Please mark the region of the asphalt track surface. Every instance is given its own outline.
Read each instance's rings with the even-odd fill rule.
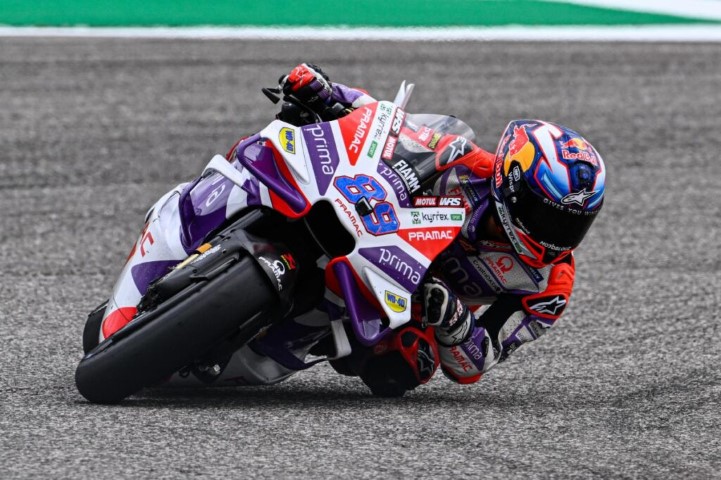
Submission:
[[[721,478],[720,350],[721,228],[721,135],[721,45],[448,43],[354,43],[2,39],[0,43],[0,279],[0,462],[3,478],[174,478],[501,477]],[[459,387],[440,376],[399,401],[374,399],[360,382],[320,365],[274,387],[218,390],[148,391],[115,407],[88,405],[75,390],[72,374],[81,355],[81,332],[86,313],[107,296],[149,205],[170,187],[195,175],[215,152],[225,152],[237,136],[260,129],[275,113],[258,88],[272,83],[287,69],[302,60],[318,62],[338,81],[365,87],[379,97],[391,98],[402,78],[417,82],[417,91],[409,110],[455,114],[475,126],[481,144],[492,150],[507,120],[526,117],[554,120],[580,130],[601,150],[609,167],[607,204],[577,256],[577,283],[572,302],[560,324],[544,338],[524,348],[474,386]]]

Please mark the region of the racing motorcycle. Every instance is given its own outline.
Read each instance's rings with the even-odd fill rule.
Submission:
[[[156,385],[182,370],[213,376],[221,360],[264,334],[272,326],[316,307],[324,298],[332,297],[338,308],[327,314],[333,350],[325,359],[339,359],[350,355],[354,343],[370,347],[411,320],[411,298],[435,257],[451,243],[460,231],[466,214],[461,197],[431,195],[429,188],[442,172],[458,162],[473,166],[475,150],[473,130],[452,116],[406,113],[404,109],[414,86],[403,83],[394,101],[380,101],[343,114],[338,103],[320,115],[289,95],[282,99],[314,117],[315,122],[300,127],[277,119],[237,145],[235,159],[215,155],[195,181],[177,186],[150,209],[143,229],[132,250],[109,299],[88,315],[83,336],[84,355],[74,374],[78,391],[93,403],[116,403],[146,387]],[[101,327],[121,318],[125,326],[103,338]],[[274,102],[282,98],[279,89],[263,89]]]

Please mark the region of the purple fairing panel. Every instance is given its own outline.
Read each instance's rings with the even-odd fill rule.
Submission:
[[[153,261],[144,263],[140,263],[132,267],[131,271],[131,275],[136,287],[142,296],[146,294],[149,284],[154,280],[163,276],[169,272],[171,268],[178,264],[177,260],[171,261]]]
[[[399,176],[391,168],[387,166],[383,160],[379,161],[377,171],[392,187],[400,206],[405,208],[409,208],[411,207],[409,194],[406,186]]]
[[[246,168],[266,186],[287,203],[294,212],[299,213],[306,209],[307,203],[303,196],[290,185],[288,183],[278,170],[275,157],[272,148],[257,142],[261,139],[260,134],[256,134],[239,144],[236,150],[236,156],[239,162]]]
[[[219,175],[215,174],[204,178],[200,178],[188,185],[181,193],[179,202],[181,221],[181,241],[185,250],[189,252],[195,249],[210,231],[216,228],[226,220],[226,208],[230,192],[233,186],[232,182]]]
[[[185,250],[189,253],[196,249],[204,240],[207,234],[221,225],[227,218],[230,195],[235,183],[217,173],[202,177],[200,177],[186,186],[181,193],[179,200],[179,205],[181,224],[181,242]],[[260,193],[257,179],[250,176],[241,187],[246,193],[245,202],[247,206],[260,205]]]
[[[326,326],[318,327],[302,325],[289,318],[283,322],[273,326],[262,336],[249,344],[250,348],[260,354],[267,356],[287,368],[296,371],[308,368],[323,360],[322,358],[307,362],[296,356],[295,352],[301,353],[309,349],[324,337],[330,334],[330,329]]]
[[[383,326],[380,320],[378,310],[373,307],[363,296],[360,292],[354,278],[350,267],[343,262],[339,262],[332,266],[339,285],[350,317],[351,325],[357,339],[365,346],[372,346],[384,338],[392,329]]]
[[[396,246],[384,246],[386,247],[366,248],[362,248],[358,250],[359,254],[374,264],[378,269],[382,271],[404,288],[407,292],[414,292],[420,283],[426,271],[426,267],[415,259]]]
[[[329,124],[325,123],[321,123],[308,126],[302,128],[302,132],[313,166],[314,173],[318,186],[320,195],[324,195],[333,179],[340,161],[332,130]]]

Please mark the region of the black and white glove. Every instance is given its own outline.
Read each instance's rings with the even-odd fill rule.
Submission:
[[[312,64],[303,63],[297,66],[287,75],[280,78],[279,83],[281,88],[286,95],[292,95],[304,104],[315,111],[321,111],[326,108],[333,92],[333,89],[328,76],[318,67]]]
[[[436,327],[436,338],[441,345],[448,347],[461,344],[468,339],[472,332],[474,319],[470,311],[444,283],[437,279],[432,278],[423,285],[425,318],[429,325]]]

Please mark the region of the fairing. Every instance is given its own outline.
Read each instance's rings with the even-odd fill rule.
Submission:
[[[433,115],[407,115],[390,101],[365,106],[338,121],[299,127],[276,121],[238,146],[237,157],[241,164],[255,175],[269,192],[262,203],[292,218],[302,217],[316,202],[325,201],[332,205],[338,218],[357,243],[353,251],[342,257],[333,258],[326,269],[327,286],[345,300],[355,333],[361,342],[369,345],[377,342],[389,330],[410,321],[411,294],[421,282],[432,260],[453,241],[463,225],[465,211],[459,197],[440,197],[432,204],[414,206],[413,196],[421,193],[419,185],[472,150],[473,131],[456,118]],[[454,150],[453,142],[467,147]],[[271,164],[279,166],[276,170],[268,168]]]

